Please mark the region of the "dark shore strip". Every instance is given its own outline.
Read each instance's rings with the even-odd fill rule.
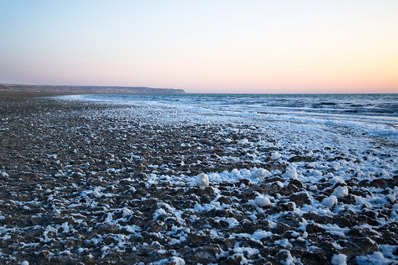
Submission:
[[[141,111],[141,107],[61,100],[33,95],[0,95],[0,264],[19,264],[25,260],[33,264],[134,264],[138,263],[177,264],[215,263],[222,264],[276,264],[292,261],[308,264],[329,264],[341,254],[346,255],[348,264],[355,264],[358,257],[382,251],[384,246],[398,246],[398,222],[394,217],[394,199],[376,209],[363,208],[362,212],[342,211],[332,216],[321,216],[316,212],[300,215],[296,209],[312,203],[321,203],[343,184],[321,181],[314,187],[298,180],[283,178],[288,163],[270,159],[276,148],[236,146],[243,138],[252,142],[265,137],[254,128],[237,124],[160,124],[152,122],[146,115],[155,114]],[[204,172],[219,172],[253,168],[262,168],[274,173],[257,184],[243,178],[239,182],[212,184],[202,191],[188,182],[172,182],[173,175],[192,177]],[[356,198],[365,198],[373,193],[389,195],[398,186],[398,175],[389,178],[381,177],[376,181],[365,181],[355,177],[345,183],[349,194],[338,198],[338,203],[345,205],[356,205]],[[291,150],[290,158],[292,162],[310,163],[322,158],[303,156],[300,150]],[[254,203],[259,193],[276,198],[271,204],[260,207]],[[337,150],[327,150],[334,160],[353,160],[349,154],[342,154]],[[128,119],[106,114],[115,111],[136,113]],[[227,143],[220,132],[233,128]],[[263,159],[254,163],[250,157],[254,154],[261,154]],[[222,157],[241,157],[239,161],[222,159]],[[394,248],[390,258],[398,257],[398,249]],[[197,205],[209,208],[200,210]]]

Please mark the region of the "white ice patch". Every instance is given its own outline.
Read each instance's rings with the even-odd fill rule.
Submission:
[[[254,201],[257,206],[261,207],[265,207],[270,205],[271,203],[268,197],[265,196],[261,194],[257,196]]]
[[[340,186],[338,187],[334,190],[333,195],[337,197],[338,198],[342,198],[348,195],[349,192],[347,187],[345,186]]]
[[[250,143],[249,142],[248,139],[243,139],[239,141],[238,140],[238,144],[242,145],[246,145]]]
[[[269,238],[273,236],[273,233],[271,232],[258,229],[253,234],[241,233],[235,234],[235,233],[230,236],[232,238],[240,238],[251,239],[255,241],[260,241],[265,238]]]
[[[240,224],[239,223],[235,218],[231,217],[216,217],[216,220],[224,221],[228,223],[229,227],[229,229],[236,227]]]
[[[366,255],[357,257],[356,260],[357,264],[360,265],[387,265],[392,264],[392,263],[394,260],[387,258],[380,252],[375,252],[372,254]]]
[[[297,171],[295,167],[290,165],[289,165],[286,170],[286,171],[283,175],[284,178],[293,179],[297,179],[298,177]]]
[[[350,229],[346,227],[344,228],[342,228],[335,224],[318,224],[319,226],[320,227],[324,229],[327,233],[338,236],[342,237],[346,237],[346,234]]]
[[[163,208],[159,208],[154,212],[153,219],[153,220],[157,220],[160,216],[164,216],[168,214],[167,213]]]
[[[196,185],[199,186],[200,189],[203,190],[207,187],[209,186],[209,179],[207,174],[203,173],[199,174],[196,178]]]
[[[329,208],[333,208],[337,203],[338,201],[336,196],[334,195],[330,195],[332,196],[323,199],[322,202],[323,205]]]
[[[248,247],[241,247],[237,245],[235,245],[234,250],[233,248],[234,253],[239,254],[244,254],[248,256],[249,257],[253,257],[251,256],[257,255],[259,254],[259,250],[254,248]]]
[[[63,232],[66,233],[68,233],[70,231],[69,227],[68,222],[64,222],[61,226],[63,228]]]
[[[271,155],[271,159],[274,160],[276,160],[280,158],[281,156],[281,154],[277,152],[273,152]]]
[[[280,263],[284,265],[294,265],[295,263],[294,264],[294,259],[291,254],[290,251],[286,250],[282,250],[279,252],[284,252],[286,256],[287,256],[285,260],[280,260]]]
[[[255,178],[263,179],[269,177],[273,175],[267,170],[262,168],[258,168],[260,169],[254,169],[252,175]]]

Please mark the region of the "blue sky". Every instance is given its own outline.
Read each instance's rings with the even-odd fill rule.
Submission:
[[[16,1],[0,1],[0,82],[36,84],[107,85],[168,87],[182,88],[189,92],[306,93],[351,92],[398,92],[398,1],[371,1],[367,0],[347,1],[94,1]]]

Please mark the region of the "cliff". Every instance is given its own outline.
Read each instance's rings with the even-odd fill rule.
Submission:
[[[63,86],[41,85],[8,84],[0,84],[0,93],[17,93],[58,94],[183,94],[186,92],[182,89],[162,88],[138,87],[103,86]]]

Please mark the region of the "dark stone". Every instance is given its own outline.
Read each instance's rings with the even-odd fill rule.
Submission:
[[[217,245],[211,244],[201,247],[197,248],[193,250],[194,254],[194,257],[197,262],[204,263],[216,262],[217,260],[217,255],[221,252],[221,248]]]
[[[307,193],[305,192],[300,193],[293,194],[290,196],[290,200],[296,203],[297,206],[303,206],[305,204],[310,204],[311,202],[309,197]]]
[[[294,156],[288,159],[289,162],[313,162],[316,160],[312,157],[306,156],[302,156],[298,155],[296,156]]]
[[[275,230],[276,232],[277,233],[281,235],[282,235],[287,232],[291,230],[291,227],[289,225],[279,222],[277,225]]]

